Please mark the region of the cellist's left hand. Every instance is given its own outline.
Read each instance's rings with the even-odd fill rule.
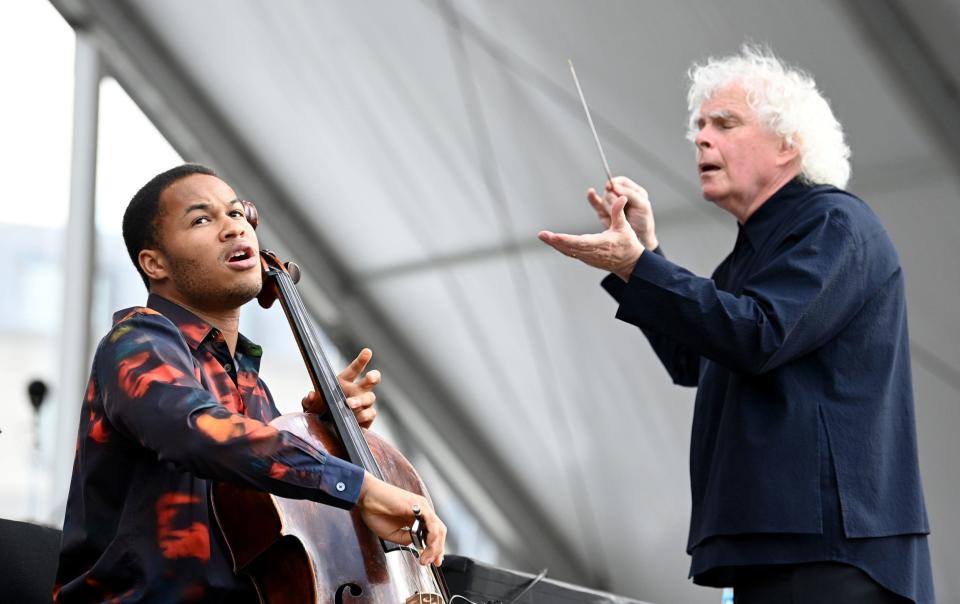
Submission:
[[[347,398],[347,402],[361,427],[370,428],[377,414],[374,404],[376,396],[373,391],[375,387],[381,380],[381,375],[379,371],[374,369],[362,374],[372,357],[372,351],[367,348],[363,348],[358,355],[338,376],[340,386]],[[305,412],[326,413],[326,408],[322,398],[313,390],[302,401],[302,406]]]

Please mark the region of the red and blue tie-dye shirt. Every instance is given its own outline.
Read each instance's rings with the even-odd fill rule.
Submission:
[[[236,602],[253,597],[249,582],[233,573],[227,551],[209,506],[209,485],[212,480],[227,481],[289,498],[308,499],[348,509],[356,503],[363,479],[363,469],[322,452],[292,434],[265,425],[279,414],[264,383],[258,377],[261,349],[241,335],[233,358],[220,331],[178,305],[152,294],[147,305],[117,312],[111,332],[98,345],[83,405],[75,461],[64,522],[62,546],[54,596],[55,602]]]

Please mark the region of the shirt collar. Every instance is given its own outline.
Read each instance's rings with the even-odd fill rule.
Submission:
[[[758,249],[768,237],[792,211],[796,207],[796,203],[806,194],[810,187],[800,182],[799,178],[794,178],[784,185],[761,205],[740,228],[754,250]]]
[[[155,293],[151,293],[148,298],[147,307],[160,313],[172,322],[183,335],[186,341],[192,350],[196,350],[204,340],[214,334],[212,337],[222,337],[217,329],[185,308]],[[242,334],[238,334],[237,351],[256,358],[262,357],[262,349]]]

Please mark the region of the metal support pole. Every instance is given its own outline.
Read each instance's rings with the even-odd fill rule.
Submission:
[[[56,409],[56,427],[48,505],[50,523],[58,525],[62,523],[72,470],[79,419],[92,350],[91,317],[95,240],[95,193],[99,92],[101,76],[100,56],[91,35],[81,30],[76,30],[74,110],[70,199],[70,207],[63,252],[63,320],[61,328],[60,373],[55,393]]]

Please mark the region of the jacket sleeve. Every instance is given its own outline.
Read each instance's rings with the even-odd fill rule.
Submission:
[[[700,354],[690,348],[679,343],[675,340],[651,329],[641,326],[640,328],[675,384],[685,386],[698,386],[699,376]],[[627,284],[616,275],[610,274],[601,283],[602,287],[617,301],[621,303]],[[661,257],[665,255],[659,245],[653,252]]]
[[[289,498],[308,499],[343,508],[351,508],[358,498],[364,475],[363,469],[319,450],[296,436],[245,416],[232,413],[202,386],[189,349],[175,326],[161,315],[136,314],[117,324],[101,345],[93,372],[103,393],[105,413],[112,424],[124,435],[156,453],[159,459],[202,478],[227,481]]]
[[[720,290],[713,280],[697,276],[657,254],[643,253],[621,295],[617,317],[644,329],[653,331],[734,371],[754,375],[764,373],[817,348],[827,341],[853,318],[866,299],[869,275],[877,273],[877,266],[865,266],[865,249],[870,242],[856,238],[844,220],[829,211],[796,229],[746,282],[740,296]],[[891,262],[876,262],[893,270]]]

